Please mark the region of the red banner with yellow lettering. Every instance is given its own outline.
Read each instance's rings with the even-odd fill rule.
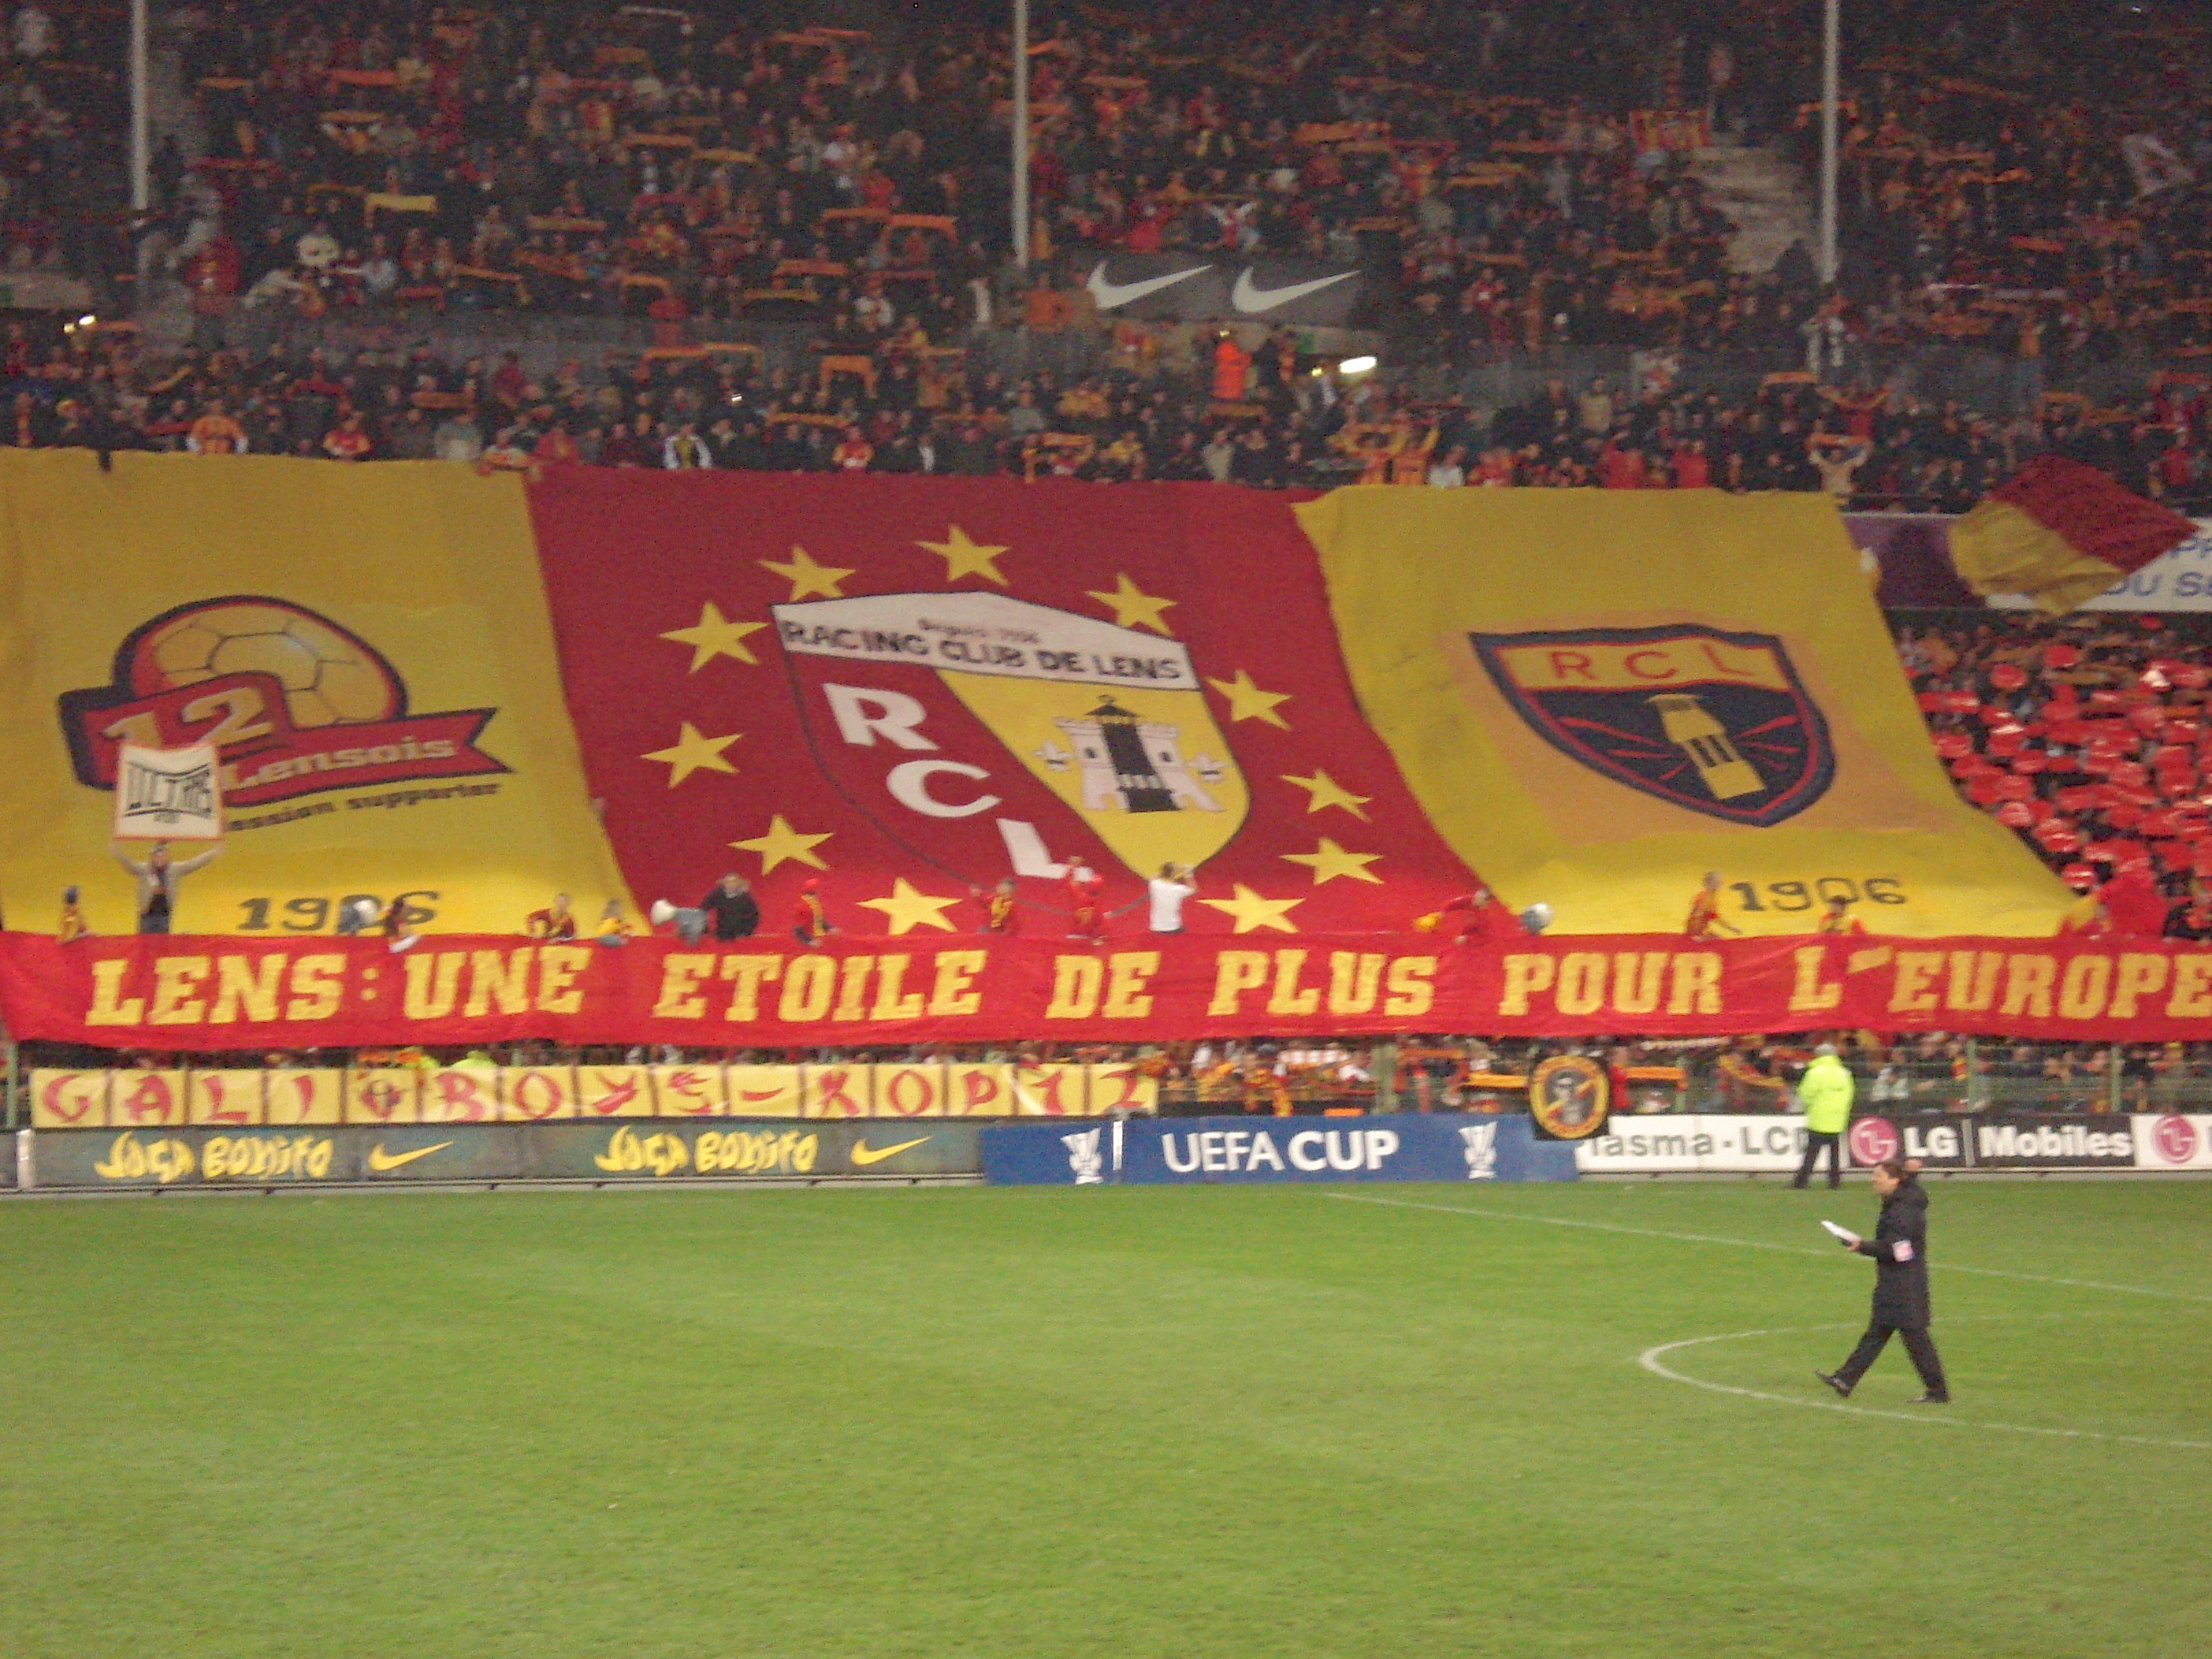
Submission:
[[[611,947],[487,937],[438,937],[398,953],[371,939],[275,941],[154,936],[77,940],[0,934],[0,1008],[13,1036],[125,1048],[179,1051],[418,1043],[458,1045],[536,1037],[571,1044],[672,1043],[696,1048],[1074,1040],[1146,1042],[1233,1035],[1349,1036],[1436,1031],[1559,1036],[1624,1034],[1698,1036],[1839,1028],[1989,1033],[2065,1041],[2162,1041],[2200,1038],[2212,1013],[2212,951],[2106,941],[1778,938],[1709,943],[1658,936],[1577,937],[1437,947],[1358,934],[1251,939],[1172,936],[1090,950],[1038,940],[838,940],[830,949],[695,948],[656,939]]]

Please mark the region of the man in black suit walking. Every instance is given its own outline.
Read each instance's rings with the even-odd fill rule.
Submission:
[[[1891,1159],[1875,1165],[1871,1181],[1883,1202],[1875,1235],[1870,1241],[1847,1235],[1839,1242],[1877,1263],[1869,1325],[1850,1357],[1835,1373],[1815,1371],[1820,1380],[1846,1399],[1881,1353],[1893,1334],[1900,1336],[1925,1390],[1912,1404],[1948,1404],[1950,1396],[1940,1358],[1931,1339],[1926,1247],[1927,1193],[1917,1183],[1917,1162]]]

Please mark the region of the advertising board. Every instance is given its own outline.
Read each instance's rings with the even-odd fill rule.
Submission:
[[[980,1168],[975,1125],[942,1121],[906,1125],[724,1119],[712,1121],[628,1121],[538,1125],[398,1125],[377,1129],[337,1127],[294,1129],[183,1127],[34,1133],[36,1184],[40,1188],[257,1188],[361,1182],[791,1178],[973,1174]]]
[[[2137,1167],[2136,1144],[2131,1119],[2124,1115],[1990,1115],[1972,1120],[1973,1166],[1990,1169],[2120,1169]]]
[[[2212,1169],[2212,1115],[2136,1115],[2132,1122],[2137,1169],[2163,1170]]]
[[[1572,1180],[1576,1175],[1572,1145],[1540,1142],[1523,1116],[1438,1114],[1383,1115],[1332,1120],[1233,1117],[1119,1121],[1079,1127],[1064,1124],[984,1126],[980,1129],[983,1175],[991,1184],[1163,1184]]]
[[[1794,1173],[1802,1158],[1807,1139],[1802,1115],[1694,1115],[1616,1117],[1605,1133],[1577,1147],[1577,1165],[1583,1174]],[[1862,1169],[1893,1156],[1916,1158],[1930,1170],[1967,1168],[1972,1162],[1971,1126],[1993,1120],[1961,1120],[1931,1115],[1866,1115],[1853,1118],[1843,1142],[1851,1166]]]
[[[1805,1146],[1802,1116],[1781,1115],[1690,1115],[1613,1116],[1603,1133],[1577,1147],[1577,1166],[1583,1173],[1789,1172],[1796,1170]]]

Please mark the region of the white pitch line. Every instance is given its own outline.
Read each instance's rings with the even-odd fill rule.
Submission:
[[[1329,1191],[1322,1195],[1339,1200],[1487,1218],[1509,1219],[1682,1242],[1728,1245],[1840,1260],[1838,1252],[1760,1241],[1653,1230],[1614,1224],[1463,1206],[1449,1206]],[[2035,1283],[2201,1303],[2212,1304],[2212,1295],[2208,1295],[1995,1269],[1939,1261],[1929,1264],[1934,1270],[1998,1277]]]
[[[1722,1394],[1789,1406],[1907,1422],[1921,1425],[2002,1431],[2051,1437],[2084,1439],[2148,1446],[2212,1450],[2212,1442],[2161,1438],[2088,1430],[2057,1428],[1964,1419],[1942,1414],[1946,1407],[1930,1407],[1919,1413],[1851,1406],[1843,1401],[1798,1397],[1708,1381],[1674,1370],[1662,1362],[1662,1356],[1688,1347],[1755,1338],[1857,1328],[1855,1325],[1820,1325],[1752,1331],[1695,1338],[1651,1346],[1638,1356],[1639,1365],[1664,1379]]]

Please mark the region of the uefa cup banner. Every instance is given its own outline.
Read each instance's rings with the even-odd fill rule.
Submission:
[[[1437,1115],[1340,1118],[1214,1118],[1114,1121],[1080,1127],[1041,1125],[987,1126],[979,1130],[983,1172],[990,1184],[1174,1184],[1380,1182],[1564,1181],[1576,1178],[1572,1146],[1537,1139],[1526,1116]]]

